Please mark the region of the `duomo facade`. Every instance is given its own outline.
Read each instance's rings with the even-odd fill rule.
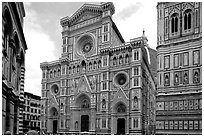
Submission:
[[[112,19],[115,9],[112,2],[98,4],[85,4],[80,8],[70,17],[65,17],[60,20],[62,28],[62,41],[63,41],[61,57],[57,60],[52,62],[43,62],[40,66],[42,70],[42,96],[41,101],[42,105],[41,116],[41,132],[48,133],[52,133],[79,134],[83,132],[88,132],[91,134],[154,134],[155,130],[155,98],[156,90],[154,77],[151,72],[155,70],[156,63],[150,63],[156,60],[156,51],[150,48],[147,43],[147,39],[144,34],[140,37],[132,39],[126,43],[123,38]]]

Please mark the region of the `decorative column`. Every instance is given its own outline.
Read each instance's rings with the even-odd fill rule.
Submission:
[[[24,100],[24,80],[25,70],[24,66],[21,66],[20,82],[20,86],[19,101],[20,99],[19,108],[19,134],[23,134],[23,114]]]

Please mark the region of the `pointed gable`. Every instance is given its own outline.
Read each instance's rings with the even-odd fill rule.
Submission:
[[[91,93],[92,91],[89,83],[86,75],[82,75],[79,81],[78,86],[76,89],[75,95],[76,94],[78,94],[83,92],[86,93],[86,92]]]
[[[113,106],[116,106],[114,105],[120,101],[123,102],[127,105],[128,105],[128,98],[124,92],[122,88],[119,88],[119,89],[115,95],[113,99]]]

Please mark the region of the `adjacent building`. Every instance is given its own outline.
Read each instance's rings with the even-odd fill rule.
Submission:
[[[23,132],[26,133],[30,130],[36,130],[36,131],[40,132],[40,120],[41,104],[41,97],[28,92],[24,92],[24,105],[23,122]]]
[[[2,134],[9,131],[9,134],[23,134],[23,112],[24,90],[24,85],[25,65],[25,52],[27,47],[23,31],[23,19],[25,16],[25,12],[24,7],[22,2],[3,2],[2,5]]]
[[[155,61],[156,55],[156,51],[150,48],[147,43],[147,39],[144,34],[140,37],[132,39],[128,42],[125,42],[116,25],[112,20],[112,16],[116,11],[112,2],[97,4],[85,4],[80,8],[71,16],[62,18],[60,21],[62,28],[62,41],[63,41],[61,57],[57,60],[52,62],[44,62],[40,64],[42,71],[42,91],[41,102],[42,106],[41,111],[41,132],[54,134],[58,133],[75,134],[79,134],[83,132],[87,132],[91,134],[154,134],[155,130],[155,102],[156,86],[153,74],[156,74],[156,65]]]
[[[159,2],[157,6],[157,14],[158,12],[157,21],[157,47],[158,55],[157,53],[158,69],[157,73],[158,75],[158,89],[156,99],[157,108],[156,115],[156,134],[202,134],[202,2]]]

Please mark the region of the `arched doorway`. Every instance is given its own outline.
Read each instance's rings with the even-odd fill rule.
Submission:
[[[124,135],[125,133],[125,118],[118,118],[117,121],[117,134],[120,135]]]
[[[116,124],[115,122],[116,128],[115,133],[118,135],[125,135],[126,131],[126,124],[127,126],[126,121],[126,111],[127,113],[126,109],[126,105],[125,107],[124,103],[121,102],[117,103],[117,104],[115,108],[116,116],[116,122],[115,120]]]
[[[53,106],[50,110],[50,115],[53,120],[51,121],[52,123],[52,132],[53,134],[57,134],[58,124],[57,115],[58,117],[58,112],[56,108],[54,107]]]
[[[81,118],[81,132],[88,132],[89,130],[89,116],[87,115],[82,115]]]

